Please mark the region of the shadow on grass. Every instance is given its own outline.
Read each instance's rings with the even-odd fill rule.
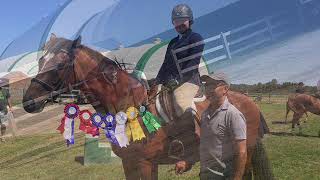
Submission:
[[[56,155],[60,153],[63,153],[69,151],[69,149],[63,149],[65,150],[56,151],[46,155],[40,157],[26,162],[24,163],[20,163],[20,164],[16,162],[9,164],[4,167],[3,165],[1,168],[2,169],[8,169],[18,167],[29,164],[33,162],[35,162],[42,159],[50,157]],[[79,146],[73,146],[73,148],[77,148],[81,146],[82,145],[77,145]],[[16,163],[18,164],[15,164]]]
[[[320,138],[319,136],[309,135],[304,134],[300,133],[295,133],[297,134],[293,133],[281,132],[271,132],[268,134],[276,136],[288,136],[286,137],[292,136],[305,137]]]
[[[81,164],[82,165],[84,165],[84,156],[76,156],[75,159],[75,161]]]
[[[16,164],[16,163],[25,159],[31,158],[39,155],[39,154],[51,151],[53,151],[59,148],[65,147],[65,141],[59,141],[50,144],[47,146],[40,147],[31,151],[29,151],[20,155],[14,157],[6,161],[0,163],[0,168],[3,169],[8,168],[8,167],[12,168],[12,166],[10,165]],[[37,158],[35,159],[37,160],[62,152],[69,150],[67,148],[66,150],[58,151],[56,151],[47,155],[43,156],[41,158]],[[26,164],[35,161],[35,160],[31,160],[24,164]],[[78,138],[81,136],[79,135],[74,138]],[[74,148],[80,146],[73,146]],[[20,165],[22,165],[21,163]]]
[[[285,125],[293,122],[291,121],[287,121],[287,122],[280,120],[276,121],[272,121],[272,124],[281,124]]]

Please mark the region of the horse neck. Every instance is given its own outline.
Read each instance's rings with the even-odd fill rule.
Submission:
[[[93,72],[97,71],[98,67],[103,63],[103,58],[101,54],[87,48],[83,47],[81,48],[80,48],[75,51],[74,68],[75,73],[78,81],[83,81],[87,80],[87,77]],[[95,53],[94,57],[90,54],[92,53]]]
[[[118,83],[114,84],[104,77],[102,73],[96,71],[104,71],[100,67],[109,66],[116,66],[111,60],[107,59],[103,56],[94,52],[90,52],[90,50],[85,50],[83,51],[79,50],[76,55],[75,64],[75,69],[78,79],[78,81],[82,81],[84,85],[79,87],[82,91],[86,91],[88,93],[93,93],[95,97],[94,101],[99,101],[105,110],[114,111],[114,113],[120,110],[123,110],[131,106],[135,106],[136,107],[142,104],[145,100],[147,96],[146,90],[144,86],[136,79],[131,76],[126,72],[117,67],[117,82]],[[92,54],[87,53],[95,53],[93,58]]]

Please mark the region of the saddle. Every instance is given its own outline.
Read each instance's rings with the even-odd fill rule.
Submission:
[[[179,118],[175,111],[174,105],[174,101],[173,94],[174,89],[161,85],[159,85],[157,90],[156,105],[156,109],[157,111],[160,115],[167,123],[172,122],[174,121],[172,120]],[[195,105],[195,102],[202,102],[206,100],[206,97],[203,92],[202,88],[199,88],[199,89],[193,100],[192,107],[192,108],[196,113],[197,111],[197,109]]]

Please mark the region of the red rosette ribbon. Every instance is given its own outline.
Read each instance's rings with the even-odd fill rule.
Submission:
[[[91,121],[92,113],[88,110],[82,110],[81,112],[80,110],[79,116],[80,122],[79,129],[85,133],[88,134],[92,134],[90,135],[95,136],[99,135],[99,129],[97,127],[93,126],[93,125]]]
[[[64,110],[65,116],[71,119],[73,119],[77,117],[79,113],[80,109],[78,105],[74,104],[69,104],[65,106]]]
[[[61,134],[63,134],[65,129],[64,130],[65,122],[65,118],[67,117],[63,117],[61,121],[61,123],[57,129],[59,131],[60,131]]]

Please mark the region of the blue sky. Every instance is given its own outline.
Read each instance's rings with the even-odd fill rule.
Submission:
[[[25,1],[17,0],[1,0],[0,11],[0,26],[1,28],[0,33],[0,52],[2,52],[3,48],[16,37],[23,33],[29,28],[37,22],[44,16],[47,15],[55,9],[57,8],[58,4],[64,2],[64,0],[50,0],[45,3],[41,0],[29,0]]]
[[[50,31],[60,36],[68,38],[72,38],[86,20],[96,13],[105,10],[110,11],[99,16],[95,23],[88,24],[92,27],[84,28],[83,39],[90,39],[95,41],[104,40],[108,38],[113,38],[127,45],[131,44],[149,37],[156,34],[172,28],[170,18],[172,7],[179,3],[188,3],[193,9],[196,17],[203,15],[237,0],[151,0],[73,0],[63,11],[59,16]],[[59,4],[63,4],[67,0],[29,0],[25,1],[17,0],[1,0],[0,13],[0,25],[1,29],[0,38],[0,54],[10,42],[29,29],[38,22],[46,15],[49,15],[57,9]]]

